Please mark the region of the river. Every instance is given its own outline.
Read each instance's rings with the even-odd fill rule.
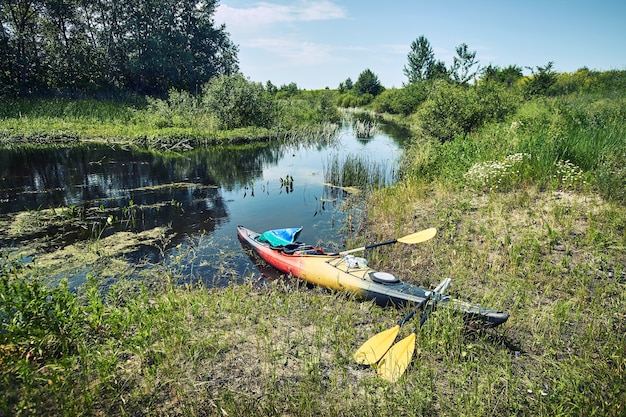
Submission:
[[[376,187],[394,182],[405,136],[383,125],[370,139],[357,138],[350,124],[343,124],[332,140],[302,144],[274,142],[242,146],[203,147],[181,153],[163,152],[116,144],[84,144],[37,147],[13,147],[0,150],[0,244],[6,253],[22,254],[22,262],[40,264],[49,278],[68,278],[72,287],[81,284],[89,273],[100,274],[114,280],[117,275],[129,276],[156,265],[167,265],[193,281],[199,280],[211,285],[224,285],[234,279],[260,274],[256,263],[247,256],[236,238],[236,226],[240,224],[257,231],[286,227],[303,226],[299,240],[341,249],[342,239],[358,221],[364,190],[357,193],[354,187],[341,184],[333,175],[357,166],[369,167],[371,176],[376,176]]]

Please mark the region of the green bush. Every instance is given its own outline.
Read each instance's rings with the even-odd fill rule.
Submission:
[[[551,94],[551,87],[556,83],[558,74],[552,69],[553,65],[553,62],[549,62],[545,67],[537,66],[537,73],[533,69],[533,74],[525,79],[523,86],[524,94],[526,98],[531,98],[535,96],[543,96]]]
[[[34,361],[43,361],[54,358],[76,351],[78,338],[80,330],[81,317],[75,295],[68,290],[67,282],[63,281],[59,287],[49,288],[41,282],[35,279],[24,278],[17,275],[16,270],[20,266],[5,263],[0,274],[0,345],[11,344],[28,359]]]
[[[281,131],[294,129],[296,130],[305,126],[320,125],[329,122],[334,123],[340,121],[340,114],[335,104],[335,96],[333,92],[325,90],[319,90],[317,91],[302,91],[290,98],[286,99],[276,99],[275,105],[276,113],[274,127]]]
[[[366,94],[358,95],[352,91],[348,93],[343,95],[342,95],[337,98],[336,102],[339,107],[347,108],[356,107],[361,107],[365,106],[369,104],[373,101],[374,97],[370,94]]]
[[[177,126],[179,127],[198,126],[198,121],[202,116],[202,108],[200,107],[198,98],[184,91],[170,90],[168,94],[167,100],[158,99],[146,97],[148,104],[145,116],[150,122],[158,128],[173,127]]]
[[[445,81],[435,81],[428,87],[428,98],[417,111],[416,118],[426,133],[443,142],[451,140],[458,135],[465,135],[481,127],[488,122],[502,120],[517,108],[515,94],[498,84],[490,82],[482,83],[475,87],[468,87],[456,85]]]
[[[427,97],[426,83],[414,83],[399,89],[389,89],[384,91],[376,97],[373,103],[374,110],[380,113],[400,114],[406,116],[410,115],[416,111],[418,107]]]
[[[592,71],[586,68],[582,68],[573,73],[562,73],[557,76],[556,83],[549,89],[554,95],[583,94],[589,94],[609,96],[623,96],[626,91],[626,71],[613,70],[600,72],[598,71]]]
[[[253,126],[270,128],[274,122],[276,112],[273,99],[270,94],[266,92],[262,84],[250,81],[240,74],[234,75],[223,75],[214,78],[206,84],[203,90],[202,103],[210,113],[216,117],[220,128],[225,129],[232,129]]]

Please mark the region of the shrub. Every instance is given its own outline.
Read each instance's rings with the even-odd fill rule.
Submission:
[[[626,147],[618,150],[612,149],[606,149],[600,159],[598,168],[596,172],[596,182],[600,193],[605,199],[623,204],[626,204],[626,187],[623,185],[626,184],[626,167],[623,162],[626,161]]]
[[[225,129],[232,129],[253,126],[269,128],[273,124],[276,112],[274,102],[270,94],[265,91],[262,84],[247,80],[243,75],[237,74],[235,75],[223,75],[214,78],[206,84],[203,90],[202,103],[210,113],[216,117],[220,128]]]
[[[615,70],[599,72],[590,70],[586,68],[581,68],[573,73],[559,73],[556,82],[549,90],[555,95],[580,94],[599,94],[607,96],[619,95],[622,96],[626,90],[626,71]]]
[[[533,71],[533,75],[527,78],[524,87],[524,95],[528,98],[539,95],[548,95],[551,88],[557,81],[557,74],[553,69],[553,62],[549,62],[545,67],[537,66],[537,72]]]
[[[435,81],[429,88],[428,98],[420,107],[417,113],[417,119],[426,133],[443,142],[451,140],[458,135],[465,135],[483,126],[486,122],[503,120],[506,116],[515,110],[517,106],[514,93],[507,90],[502,86],[492,82],[485,82],[472,87],[458,86],[445,81]]]
[[[145,111],[138,112],[143,122],[147,123],[159,129],[176,127],[185,128],[193,127],[198,128],[204,128],[211,123],[207,120],[210,116],[205,108],[201,106],[199,98],[187,92],[173,89],[169,91],[167,99],[146,97],[147,105]]]
[[[470,118],[471,106],[468,100],[471,90],[464,87],[459,87],[451,84],[445,81],[436,81],[430,86],[428,99],[423,104],[417,113],[422,128],[431,136],[443,142],[451,140],[458,135],[469,132],[470,128],[468,123]]]
[[[337,97],[336,102],[337,106],[345,108],[355,107],[359,107],[364,106],[370,103],[375,98],[370,94],[357,95],[355,92],[351,91],[346,94],[343,94]]]
[[[43,361],[61,356],[75,351],[82,321],[75,295],[68,290],[67,282],[63,281],[59,287],[49,288],[40,281],[23,277],[19,274],[20,264],[7,262],[3,256],[0,260],[0,295],[0,345],[10,345],[15,346],[22,356],[31,361]]]
[[[335,98],[333,92],[325,90],[317,91],[301,91],[294,97],[282,99],[277,99],[274,105],[276,110],[275,124],[273,125],[281,129],[290,129],[330,122],[334,123],[340,120],[340,114],[335,104]]]
[[[407,116],[415,112],[419,106],[427,97],[426,83],[414,83],[399,89],[392,89],[386,90],[376,97],[373,103],[374,110],[381,113],[401,114]]]

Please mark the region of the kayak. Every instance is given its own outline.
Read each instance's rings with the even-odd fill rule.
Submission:
[[[308,283],[353,295],[360,299],[373,301],[382,306],[400,306],[412,305],[421,308],[435,295],[432,291],[404,282],[392,274],[375,270],[367,266],[365,259],[340,253],[329,253],[318,247],[301,243],[295,240],[301,228],[279,229],[262,233],[258,233],[241,225],[237,227],[238,237],[243,246],[248,248],[267,263],[282,273],[294,276]],[[439,295],[436,304],[450,305],[464,313],[466,320],[479,321],[488,326],[496,326],[505,322],[509,316],[507,312],[497,311]]]

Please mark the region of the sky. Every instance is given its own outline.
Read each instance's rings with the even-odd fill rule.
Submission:
[[[554,62],[553,69],[558,72],[574,72],[583,66],[593,70],[626,70],[626,1],[540,0],[509,1],[464,0],[305,0],[287,1],[221,0],[214,16],[216,24],[224,24],[232,42],[237,45],[240,70],[250,80],[265,83],[269,80],[277,86],[295,83],[302,89],[336,88],[349,77],[354,83],[365,69],[370,69],[385,88],[400,87],[408,81],[404,72],[411,43],[422,35],[428,39],[437,60],[442,60],[450,67],[458,45],[467,44],[469,51],[474,51],[481,67],[492,65],[502,68],[513,65],[523,68],[526,75],[532,72],[525,67],[535,68]]]

